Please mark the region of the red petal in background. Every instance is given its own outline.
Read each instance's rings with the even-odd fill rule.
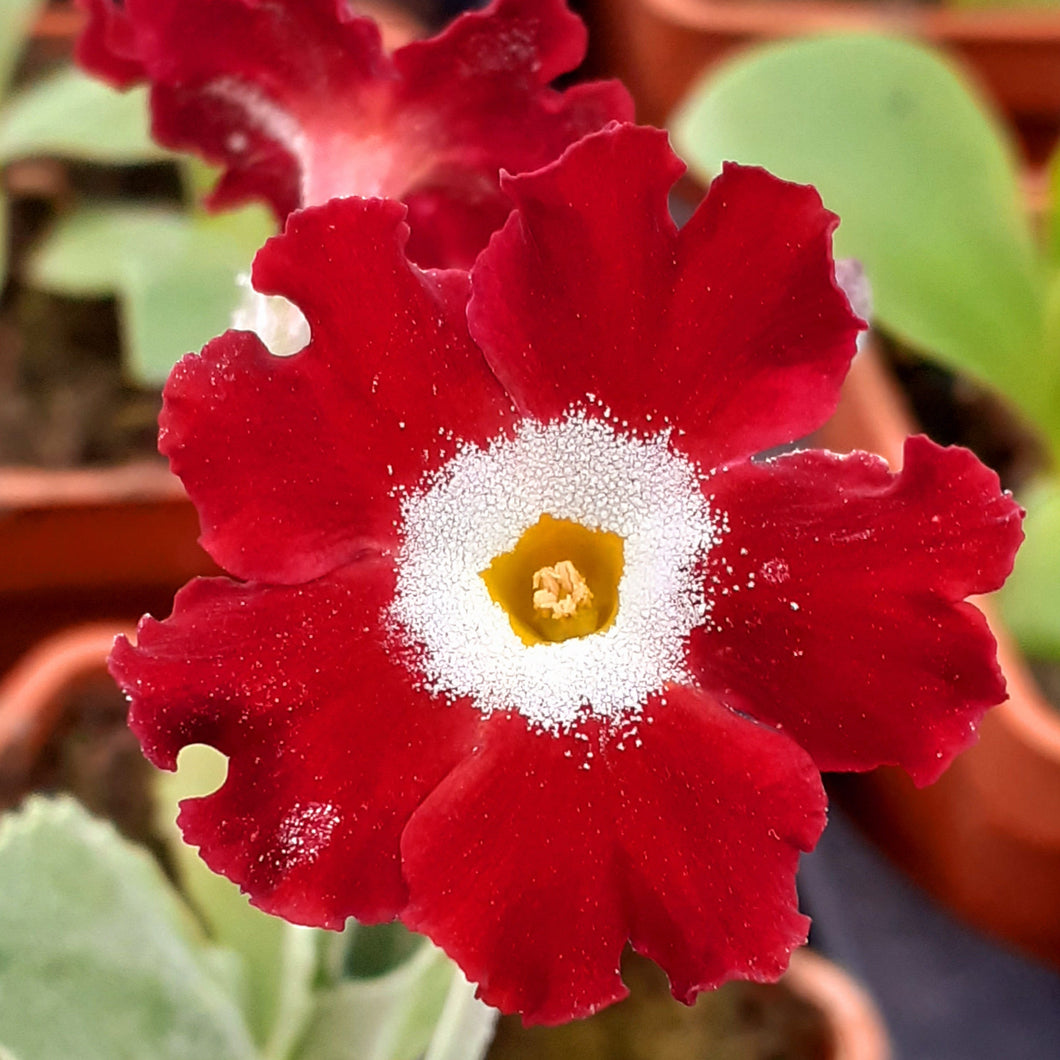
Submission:
[[[378,29],[371,19],[352,15],[334,0],[124,0],[120,15],[113,0],[80,0],[88,3],[91,17],[84,40],[97,40],[100,20],[126,27],[112,54],[140,63],[143,79],[151,84],[155,136],[169,148],[195,150],[227,170],[214,195],[219,206],[255,197],[268,200],[280,219],[301,203],[301,175],[296,140],[315,113],[331,109],[346,112],[350,99],[386,75],[390,65],[383,53]],[[113,81],[113,65],[100,58],[100,49],[81,44],[78,58],[89,70]]]
[[[423,238],[441,239],[454,222],[446,215],[451,211],[467,233],[467,213],[481,213],[475,243],[460,254],[457,241],[446,254],[422,246],[414,214],[410,252],[418,263],[469,266],[512,206],[497,184],[501,169],[514,173],[537,169],[557,158],[569,144],[615,120],[632,121],[634,108],[626,90],[617,81],[575,85],[561,93],[547,87],[552,80],[576,67],[585,55],[586,29],[561,0],[500,0],[482,12],[471,12],[453,22],[446,32],[432,40],[412,43],[394,53],[393,60],[399,79],[395,88],[395,124],[415,130],[415,137],[403,136],[404,150],[417,154],[417,142],[431,145],[414,178],[388,194],[433,198],[437,228],[429,226]],[[324,185],[324,194],[340,185],[341,173],[333,164],[334,176]]]
[[[497,184],[500,168],[515,172],[544,165],[585,132],[633,115],[629,95],[616,83],[593,83],[557,93],[548,82],[577,65],[585,51],[585,28],[561,0],[497,0],[487,11],[463,15],[438,37],[384,53],[376,23],[334,0],[127,0],[121,10],[108,0],[82,0],[92,15],[79,54],[88,69],[122,85],[138,78],[151,82],[155,137],[169,147],[196,151],[225,169],[212,199],[216,206],[262,197],[282,220],[292,209],[340,195],[404,197],[430,194],[437,207],[424,221],[428,230],[409,247],[423,266],[469,266],[475,255],[466,249],[466,232],[452,245],[444,235],[472,205],[484,211],[475,228],[477,253],[509,207]]]
[[[557,1023],[588,1014],[625,995],[617,966],[627,939],[666,968],[676,995],[682,998],[734,976],[769,979],[781,974],[791,950],[805,939],[807,921],[797,912],[794,879],[798,851],[812,848],[824,824],[824,797],[818,773],[794,742],[716,705],[709,697],[692,689],[673,688],[647,711],[654,719],[627,736],[583,727],[582,738],[534,733],[517,717],[497,717],[489,723],[477,753],[451,773],[411,819],[401,842],[411,902],[402,919],[440,944],[480,986],[481,997],[505,1011],[520,1011],[527,1022]]]
[[[124,6],[119,6],[112,0],[74,0],[88,15],[84,30],[77,44],[77,59],[84,68],[117,87],[124,88],[136,83],[147,75],[139,56],[136,28]]]
[[[668,215],[667,191],[683,169],[659,131],[625,125],[586,137],[549,168],[503,181],[518,208],[476,264],[469,315],[472,332],[521,410],[540,419],[554,418],[590,393],[619,422],[645,429],[678,428],[677,443],[707,467],[797,438],[822,423],[834,408],[860,325],[834,280],[830,235],[836,223],[812,188],[782,182],[761,170],[728,165],[688,224],[678,233]]]
[[[187,842],[197,846],[210,867],[239,883],[259,907],[299,923],[340,928],[349,915],[368,921],[388,920],[399,912],[407,897],[399,858],[399,836],[410,813],[468,750],[481,715],[469,707],[436,701],[420,690],[384,636],[380,613],[391,600],[394,575],[387,561],[365,561],[301,588],[269,588],[214,579],[194,581],[177,596],[172,617],[161,623],[146,617],[140,624],[137,647],[120,638],[111,658],[112,674],[131,699],[130,724],[154,764],[172,770],[182,747],[201,741],[229,756],[228,778],[215,794],[183,802],[180,823]]]
[[[270,240],[255,259],[254,282],[263,292],[283,294],[303,310],[313,332],[309,346],[291,357],[275,357],[251,334],[231,331],[176,367],[165,388],[160,446],[199,509],[205,549],[227,570],[241,578],[290,583],[312,579],[370,549],[386,549],[396,540],[400,498],[394,489],[415,485],[424,473],[450,457],[464,440],[482,442],[501,433],[511,419],[509,401],[469,338],[464,314],[468,278],[462,272],[424,273],[409,264],[402,247],[406,234],[401,203],[346,198],[291,215],[285,235]]]
[[[720,699],[782,729],[809,751],[821,770],[867,770],[884,763],[902,765],[919,784],[932,782],[973,738],[983,711],[1004,699],[1004,682],[997,665],[994,641],[980,612],[963,600],[969,595],[996,590],[1009,572],[1021,535],[1019,506],[1000,492],[997,477],[965,449],[943,449],[919,436],[906,442],[904,470],[895,476],[878,457],[802,452],[760,464],[740,464],[716,475],[703,486],[728,518],[729,531],[707,557],[706,574],[713,609],[709,626],[692,632],[691,659],[701,682]]]

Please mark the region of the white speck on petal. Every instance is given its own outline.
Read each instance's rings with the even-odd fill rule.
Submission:
[[[330,841],[332,833],[342,818],[331,803],[296,804],[281,821],[277,830],[277,856],[285,870],[300,864],[306,864],[316,859]]]
[[[775,558],[763,563],[760,569],[760,573],[765,580],[771,584],[780,585],[787,581],[790,575],[790,571],[787,563],[783,559]]]

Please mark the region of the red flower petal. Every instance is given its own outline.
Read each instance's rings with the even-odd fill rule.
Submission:
[[[463,189],[455,185],[447,190],[437,187],[412,192],[405,196],[410,234],[406,250],[410,260],[418,263],[445,262],[462,267],[470,266],[494,232],[502,226],[510,210],[510,202],[492,189],[485,195],[478,189]]]
[[[83,67],[117,87],[126,88],[143,79],[146,75],[143,63],[139,60],[136,30],[125,9],[116,5],[113,0],[75,0],[76,4],[88,14],[85,28],[77,43],[77,60]]]
[[[367,921],[391,919],[407,898],[399,858],[399,836],[410,813],[467,752],[482,716],[469,707],[438,702],[416,688],[410,672],[384,637],[380,614],[392,597],[394,576],[390,563],[372,559],[298,589],[241,586],[220,578],[194,581],[177,595],[172,617],[161,623],[147,617],[141,623],[135,648],[121,637],[112,652],[111,671],[131,699],[130,725],[154,764],[172,770],[182,746],[206,742],[229,756],[228,778],[215,794],[183,802],[179,820],[187,842],[198,846],[210,867],[239,883],[257,906],[300,923],[339,928],[351,914]]]
[[[310,580],[370,549],[387,549],[395,538],[400,503],[393,488],[411,485],[454,453],[460,442],[496,437],[511,419],[509,402],[467,334],[464,312],[467,289],[466,273],[421,273],[404,255],[403,206],[392,201],[344,199],[291,215],[285,235],[270,240],[255,259],[254,280],[261,291],[286,295],[304,311],[313,335],[310,345],[294,356],[277,359],[249,333],[229,332],[177,366],[165,388],[160,446],[200,511],[203,545],[224,568],[242,578],[289,583]]]
[[[806,755],[789,739],[724,709],[695,689],[674,688],[646,711],[652,718],[627,737],[586,726],[589,741],[532,733],[518,717],[493,719],[483,737],[481,750],[454,770],[412,817],[401,842],[411,901],[402,918],[413,928],[425,932],[457,960],[485,1000],[505,1011],[520,1011],[527,1022],[555,1023],[588,1014],[625,995],[617,964],[627,938],[668,970],[675,995],[683,999],[731,977],[776,978],[806,934],[806,920],[797,912],[794,880],[798,851],[812,848],[824,824],[824,797],[817,772]]]
[[[125,85],[138,76],[151,82],[155,137],[170,147],[193,149],[226,168],[212,199],[218,205],[264,197],[282,220],[291,210],[339,195],[432,196],[436,208],[422,220],[427,231],[409,247],[421,263],[467,267],[509,207],[498,187],[498,171],[536,168],[555,158],[570,143],[613,118],[628,120],[633,115],[629,95],[615,82],[586,85],[560,93],[548,88],[548,82],[577,65],[585,51],[585,28],[560,0],[497,0],[486,12],[464,15],[438,37],[384,54],[376,25],[336,0],[129,0],[119,9],[109,0],[84,0],[93,15],[79,57],[93,71]],[[468,210],[481,211],[473,252],[468,252],[466,228],[454,245],[444,237]]]
[[[394,53],[393,62],[400,79],[394,108],[402,115],[428,115],[438,141],[428,173],[405,188],[388,192],[402,197],[429,196],[434,200],[435,226],[424,226],[430,235],[421,237],[413,214],[414,237],[409,251],[417,262],[470,266],[492,232],[501,225],[512,205],[500,190],[497,179],[502,169],[514,173],[537,169],[558,157],[568,145],[613,120],[632,121],[633,104],[625,88],[617,81],[580,84],[557,94],[547,84],[580,64],[586,48],[586,28],[561,0],[498,0],[485,11],[464,15],[434,40],[409,44]],[[444,255],[423,245],[432,236],[436,241],[459,222],[466,242],[468,214],[478,214],[473,244],[457,254],[458,243],[449,243],[452,252]]]
[[[659,131],[626,126],[588,136],[547,169],[502,181],[518,208],[475,266],[469,317],[472,332],[521,411],[540,419],[556,417],[589,393],[619,422],[654,430],[669,422],[683,434],[681,443],[707,467],[794,439],[820,425],[834,409],[860,325],[834,280],[830,238],[837,219],[822,207],[815,189],[780,181],[761,170],[727,165],[690,222],[678,234],[667,213],[667,191],[682,169]],[[621,175],[621,179],[601,180],[601,174]]]
[[[701,682],[722,700],[784,730],[810,752],[822,770],[866,770],[885,763],[902,765],[920,785],[934,781],[958,752],[975,740],[975,728],[984,711],[1004,698],[1004,681],[996,664],[994,642],[981,613],[963,599],[998,588],[1010,570],[1021,535],[1019,507],[999,490],[998,478],[965,449],[943,449],[918,436],[906,441],[904,471],[893,475],[881,459],[860,453],[845,457],[819,452],[798,453],[765,463],[733,466],[704,485],[728,518],[730,530],[707,557],[706,574],[713,601],[710,625],[692,634],[691,658]]]

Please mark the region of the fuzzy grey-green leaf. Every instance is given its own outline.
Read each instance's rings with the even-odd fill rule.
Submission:
[[[348,979],[320,993],[316,1010],[305,1037],[295,1055],[300,1060],[417,1060],[430,1045],[446,1006],[454,980],[463,978],[459,970],[445,955],[424,940],[413,956],[383,975],[361,979]],[[477,1060],[489,1039],[488,1033],[479,1043],[481,1048],[463,1052],[460,1060]]]
[[[239,1009],[212,971],[209,949],[192,918],[153,860],[68,799],[49,800],[37,797],[28,801],[22,811],[6,814],[0,827],[0,1024],[0,1041],[17,1056],[38,1060],[259,1060]]]
[[[194,848],[184,843],[175,820],[182,800],[210,794],[223,783],[227,768],[224,756],[209,746],[191,745],[181,751],[177,772],[158,772],[155,781],[156,823],[180,876],[184,891],[211,931],[211,937],[241,957],[243,989],[239,998],[250,1030],[263,1053],[263,1060],[284,1060],[301,1031],[313,1004],[313,988],[317,973],[319,940],[333,934],[291,924],[252,907],[234,882],[209,870]]]

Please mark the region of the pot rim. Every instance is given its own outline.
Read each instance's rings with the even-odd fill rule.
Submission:
[[[835,1046],[833,1060],[890,1060],[892,1053],[883,1019],[867,990],[839,965],[810,949],[803,947],[792,954],[790,966],[783,980],[793,993],[812,1003],[826,1015],[833,1031]]]
[[[62,693],[88,676],[106,672],[106,661],[117,635],[134,633],[133,624],[120,622],[94,622],[71,627],[45,638],[28,651],[0,682],[0,759],[13,768],[33,762],[61,717]]]
[[[33,466],[0,466],[0,514],[11,509],[45,508],[113,502],[184,498],[185,492],[180,481],[162,461],[145,459],[114,466],[65,469],[52,469]]]
[[[769,38],[827,31],[881,31],[914,35],[936,43],[1002,41],[1046,47],[1060,45],[1060,13],[1054,8],[991,8],[977,10],[923,7],[912,4],[866,3],[853,0],[638,0],[645,7],[653,11],[656,16],[697,31],[759,36]]]

